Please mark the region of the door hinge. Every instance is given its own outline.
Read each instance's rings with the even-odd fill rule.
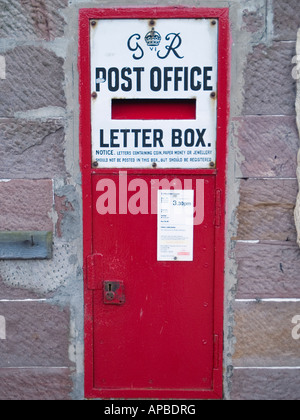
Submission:
[[[222,191],[219,189],[216,190],[215,205],[215,225],[216,227],[220,227],[221,226],[222,212]]]
[[[215,334],[214,335],[214,369],[219,369],[219,335]]]

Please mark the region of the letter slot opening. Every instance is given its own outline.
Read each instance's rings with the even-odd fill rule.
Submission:
[[[196,120],[196,99],[112,99],[112,119],[115,120]]]

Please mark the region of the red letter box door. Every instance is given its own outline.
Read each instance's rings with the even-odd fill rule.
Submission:
[[[81,108],[80,129],[83,205],[85,296],[85,386],[86,398],[222,398],[222,352],[224,268],[224,220],[226,149],[228,118],[228,55],[229,25],[227,9],[165,8],[125,9],[85,9],[80,11],[80,98]],[[184,248],[170,261],[165,255],[162,220],[153,210],[153,199],[158,196],[155,186],[161,183],[160,204],[174,178],[178,180],[173,189],[180,190],[179,184],[193,196],[198,218]],[[177,246],[175,228],[173,240]]]
[[[190,394],[195,397],[198,391],[212,390],[213,384],[214,354],[214,300],[215,176],[186,176],[176,177],[184,184],[184,179],[192,180],[195,197],[203,191],[196,191],[196,180],[204,179],[204,223],[194,227],[194,258],[192,262],[182,262],[178,261],[162,262],[157,261],[157,214],[112,214],[100,215],[97,210],[97,201],[104,192],[97,192],[97,184],[102,178],[110,187],[109,179],[116,188],[116,205],[119,209],[119,188],[120,178],[116,175],[93,175],[93,254],[89,259],[89,288],[93,290],[93,310],[94,388],[102,391],[102,396],[141,396],[178,397]],[[124,285],[125,303],[117,304],[106,302],[103,282],[120,282]],[[151,187],[154,178],[161,181],[162,177],[145,175],[141,178],[147,182],[149,193],[149,207]],[[128,185],[132,179],[139,179],[136,175],[128,176]],[[175,176],[163,176],[171,182]],[[128,200],[134,193],[128,193]]]

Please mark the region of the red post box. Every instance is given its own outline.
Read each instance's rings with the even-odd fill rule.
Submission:
[[[229,26],[227,9],[164,8],[141,9],[85,9],[80,11],[80,141],[83,199],[84,276],[85,282],[85,370],[86,398],[222,398],[223,315],[227,130],[229,110],[228,100],[229,54]]]

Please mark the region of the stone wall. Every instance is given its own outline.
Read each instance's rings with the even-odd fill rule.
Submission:
[[[169,6],[230,7],[232,48],[231,120],[229,130],[227,222],[228,226],[226,261],[225,298],[224,399],[300,399],[299,367],[300,363],[299,340],[292,336],[294,316],[300,314],[300,256],[294,219],[294,209],[298,188],[296,174],[299,143],[295,114],[296,82],[292,75],[300,10],[299,0],[233,0],[229,1],[169,0],[91,0],[0,0],[0,232],[22,231],[51,232],[53,240],[51,259],[0,260],[0,399],[84,399],[83,378],[83,316],[81,177],[79,168],[78,42],[78,12],[80,8]]]
[[[239,115],[232,116],[234,143],[236,158],[235,178],[239,183],[239,204],[236,211],[237,225],[236,237],[231,242],[231,255],[236,264],[236,282],[231,290],[234,296],[234,325],[232,333],[233,346],[232,361],[233,370],[229,386],[230,399],[300,399],[299,389],[300,343],[295,332],[295,316],[300,313],[300,284],[299,271],[300,251],[297,245],[297,235],[293,216],[298,188],[296,174],[299,140],[295,116],[296,81],[292,73],[295,65],[291,63],[296,53],[296,39],[299,21],[300,2],[291,0],[265,2],[265,8],[244,14],[247,31],[252,31],[252,23],[256,22],[252,35],[258,34],[247,47],[248,51],[242,70],[244,82],[242,107]]]
[[[69,51],[70,39],[77,36],[76,30],[68,29],[67,0],[0,0],[0,55],[2,60],[0,90],[0,231],[50,231],[53,235],[52,259],[46,260],[0,260],[0,314],[5,318],[6,340],[0,340],[0,399],[66,399],[82,397],[82,357],[83,316],[81,244],[80,177],[76,145],[78,141],[76,114],[72,109],[76,103],[77,87],[69,87],[73,82],[70,61],[76,70],[76,49]],[[78,393],[76,383],[80,383]]]
[[[296,80],[297,84],[296,109],[297,124],[299,133],[300,133],[300,30],[299,28],[297,36],[296,55],[293,60],[294,66],[293,72],[293,76]],[[298,238],[298,243],[300,247],[300,194],[298,194],[295,211],[295,221],[297,230]],[[297,171],[297,175],[299,186],[300,188],[300,152],[299,150],[298,155],[297,164],[298,162]]]

